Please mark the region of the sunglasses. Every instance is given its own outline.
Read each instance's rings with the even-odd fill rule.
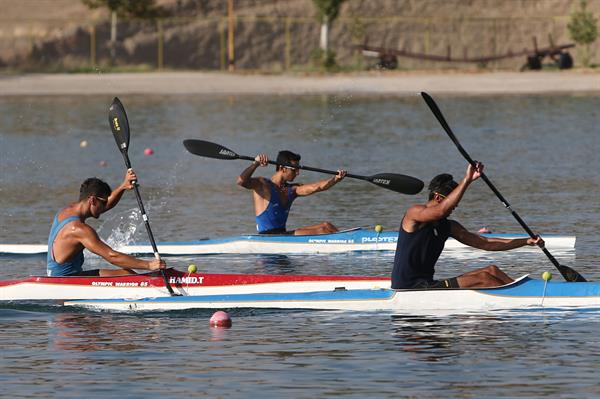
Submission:
[[[107,202],[108,202],[108,198],[102,198],[97,196],[93,196],[93,198],[97,199],[99,201],[104,205],[106,206]]]

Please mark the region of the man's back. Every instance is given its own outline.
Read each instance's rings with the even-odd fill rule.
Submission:
[[[450,234],[450,222],[445,218],[438,221],[424,224],[420,229],[413,232],[409,232],[405,231],[401,222],[394,261],[394,267],[392,273],[392,288],[397,289],[413,288],[420,283],[424,282],[428,284],[432,282],[436,263]]]

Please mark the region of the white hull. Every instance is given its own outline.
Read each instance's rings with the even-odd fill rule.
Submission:
[[[79,306],[94,310],[127,311],[161,311],[195,309],[273,308],[286,309],[342,310],[357,311],[382,311],[396,313],[416,313],[420,314],[442,312],[457,313],[479,311],[545,308],[575,309],[580,308],[600,308],[600,283],[545,283],[539,280],[532,280],[525,276],[513,283],[503,287],[488,289],[408,290],[371,289],[367,290],[342,290],[310,292],[214,295],[210,296],[148,298],[136,300],[103,300],[71,301],[64,304],[71,306]]]
[[[316,236],[263,236],[253,235],[233,237],[224,239],[192,241],[188,242],[157,243],[159,253],[164,256],[192,255],[231,254],[297,254],[338,253],[358,251],[396,251],[397,232],[384,232],[379,235],[361,228],[332,234]],[[27,255],[46,254],[48,245],[40,244],[0,244],[0,254],[7,255]],[[574,248],[576,240],[575,236],[549,235],[544,237],[548,250],[570,250]],[[154,254],[150,245],[137,245],[133,244],[114,248],[128,254],[139,255]],[[472,249],[453,239],[448,239],[445,246],[445,250]],[[520,234],[493,234],[487,236],[506,238],[522,238],[527,236]],[[530,248],[522,248],[515,251],[530,250]]]

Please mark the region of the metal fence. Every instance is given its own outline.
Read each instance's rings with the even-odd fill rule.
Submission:
[[[227,69],[231,60],[237,69],[288,70],[308,65],[319,42],[320,25],[314,17],[256,16],[235,16],[233,23],[233,60],[228,51],[228,17],[165,18],[154,21],[132,20],[119,22],[117,44],[110,47],[110,21],[93,22],[57,21],[52,35],[36,34],[32,28],[28,36],[27,23],[22,23],[20,36],[13,39],[14,55],[0,60],[0,65],[9,66],[59,67],[68,68],[115,64],[119,66],[144,65],[150,69]],[[382,18],[350,17],[336,19],[331,31],[331,49],[336,52],[339,65],[359,69],[373,65],[375,60],[364,57],[354,46],[362,43],[420,54],[443,55],[451,54],[472,57],[494,56],[533,48],[534,36],[541,47],[549,45],[550,36],[556,45],[571,42],[567,30],[569,16],[508,18],[478,18],[434,17],[426,18],[393,16]],[[399,68],[443,68],[448,65],[443,62],[399,57]],[[493,62],[486,66],[492,68],[516,68],[525,62],[522,57]],[[592,61],[598,63],[599,43],[593,45],[596,56]],[[1,40],[6,48],[11,39],[5,35]],[[468,62],[451,67],[472,67]]]

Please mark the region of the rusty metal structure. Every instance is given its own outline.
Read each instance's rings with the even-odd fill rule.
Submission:
[[[556,65],[560,69],[570,69],[573,65],[573,59],[567,49],[575,47],[574,43],[555,45],[550,34],[549,36],[549,47],[538,48],[536,36],[532,38],[533,42],[533,49],[525,49],[515,52],[509,51],[505,54],[497,55],[473,57],[468,57],[467,48],[463,48],[463,53],[462,57],[452,57],[451,46],[447,46],[447,51],[446,55],[439,55],[414,52],[401,49],[392,49],[385,47],[368,46],[367,40],[361,45],[352,46],[361,51],[364,56],[378,58],[377,67],[385,69],[396,69],[398,65],[398,57],[403,57],[429,61],[453,63],[474,63],[484,65],[491,62],[508,58],[526,56],[526,61],[521,70],[529,69],[532,70],[538,70],[542,68],[544,58],[549,57]]]

